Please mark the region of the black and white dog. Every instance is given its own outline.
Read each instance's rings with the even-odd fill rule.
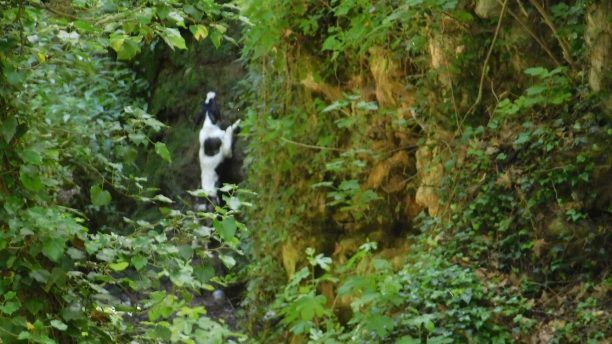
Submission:
[[[220,118],[220,110],[215,100],[216,93],[212,92],[208,92],[205,102],[203,104],[202,109],[197,115],[195,120],[199,123],[204,119],[202,127],[199,133],[199,160],[201,172],[201,186],[212,206],[219,204],[218,188],[219,176],[216,170],[224,160],[232,157],[232,148],[234,131],[240,125],[240,118],[233,124],[222,130],[218,125]],[[208,210],[206,206],[199,205],[197,210]]]

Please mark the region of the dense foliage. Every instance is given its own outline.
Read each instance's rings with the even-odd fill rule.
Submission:
[[[165,143],[154,140],[165,125],[147,113],[146,84],[127,65],[116,60],[129,60],[142,50],[164,43],[172,48],[186,49],[182,33],[200,40],[208,35],[219,46],[224,30],[222,19],[231,12],[212,1],[183,2],[162,1],[142,2],[135,8],[130,1],[77,1],[70,3],[47,3],[35,1],[2,1],[0,57],[2,63],[0,104],[2,109],[0,151],[2,166],[0,184],[0,342],[65,343],[170,342],[201,343],[221,343],[237,337],[227,326],[208,317],[206,309],[197,300],[203,291],[214,289],[212,283],[223,284],[212,262],[219,259],[230,269],[235,263],[232,253],[237,249],[237,232],[244,227],[234,220],[235,209],[221,209],[218,218],[197,214],[158,192],[154,185],[149,185],[137,163],[139,155],[153,149],[161,160],[171,164],[171,156]],[[156,214],[146,219],[131,218],[131,211],[145,203]]]
[[[611,134],[610,2],[602,0],[551,1],[439,0],[238,0],[234,2],[207,0],[76,0],[70,1],[0,0],[0,325],[0,343],[401,343],[607,342],[611,337],[609,262]],[[216,88],[224,105],[224,121],[243,116],[239,145],[246,141],[243,188],[224,186],[225,205],[212,214],[192,211],[197,176],[192,115],[207,90]],[[238,323],[226,323],[209,301],[215,288],[242,289],[241,305],[227,301]],[[240,48],[240,62],[232,61]]]

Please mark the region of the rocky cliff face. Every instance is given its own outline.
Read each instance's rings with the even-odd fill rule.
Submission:
[[[608,189],[599,177],[610,161],[599,147],[610,145],[604,134],[609,126],[609,92],[607,66],[610,40],[607,2],[598,1],[590,9],[583,3],[541,5],[537,0],[520,3],[482,0],[477,2],[425,1],[403,6],[388,1],[334,2],[330,5],[301,2],[290,8],[278,2],[250,9],[254,26],[244,29],[245,55],[250,58],[249,79],[254,83],[245,96],[252,100],[247,125],[251,140],[248,151],[252,158],[246,184],[259,192],[259,204],[250,215],[250,226],[256,233],[253,253],[268,269],[270,279],[290,278],[306,264],[305,248],[312,247],[342,264],[367,240],[379,242],[379,257],[404,257],[425,236],[429,249],[440,248],[446,260],[504,274],[519,271],[536,284],[559,278],[564,287],[572,284],[568,275],[585,273],[599,276],[607,270],[601,244],[609,239],[609,211],[601,211],[602,198],[585,190]],[[259,301],[274,294],[274,287],[254,280],[251,286]],[[553,231],[548,223],[561,216],[563,224]],[[335,300],[336,290],[328,285],[326,293]],[[276,13],[273,20],[265,16],[266,11]],[[595,241],[585,233],[598,233]],[[537,300],[538,307],[546,307],[543,300]],[[578,254],[577,246],[589,248]]]

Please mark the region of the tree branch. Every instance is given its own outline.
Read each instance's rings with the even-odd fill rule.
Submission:
[[[287,143],[306,148],[321,150],[344,151],[342,149],[329,147],[306,144],[295,141],[282,137],[281,136],[281,140]]]
[[[475,110],[476,106],[481,102],[482,96],[483,87],[485,76],[490,58],[496,42],[497,38],[499,34],[504,15],[506,11],[508,0],[504,0],[503,4],[498,20],[497,26],[490,46],[482,68],[481,76],[479,84],[477,99],[464,116],[461,122],[462,125],[466,117]]]
[[[508,9],[508,12],[519,24],[541,47],[555,63],[557,66],[561,66],[561,63],[559,61],[545,44],[514,12],[510,9]],[[501,1],[497,2],[501,4]]]
[[[530,2],[536,9],[542,17],[544,21],[549,27],[553,33],[553,34],[558,41],[561,48],[563,52],[563,55],[565,59],[570,65],[575,70],[575,65],[572,57],[571,52],[567,44],[563,38],[559,35],[554,24],[548,15],[545,9],[540,4],[537,0],[529,0]]]
[[[58,16],[59,16],[71,19],[71,20],[75,20],[80,19],[74,15],[60,11],[54,8],[48,6],[44,3],[36,3],[30,2],[29,5],[40,9],[46,10]]]

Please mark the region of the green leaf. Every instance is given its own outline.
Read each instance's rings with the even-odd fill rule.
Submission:
[[[73,25],[78,29],[83,32],[93,32],[97,31],[97,28],[88,22],[86,21],[77,20],[73,22]]]
[[[230,209],[234,211],[235,211],[239,210],[242,204],[242,203],[239,198],[231,196],[228,201],[227,199],[227,204]]]
[[[373,262],[372,262],[375,269],[379,271],[390,271],[392,268],[392,266],[390,262],[384,259],[373,259]]]
[[[144,145],[146,142],[147,144],[147,138],[144,134],[140,133],[130,133],[128,136],[130,140],[134,143],[138,145]]]
[[[170,273],[169,277],[171,281],[175,286],[180,287],[188,285],[193,285],[194,281],[195,281],[192,275],[191,267],[184,266],[177,269],[173,269]]]
[[[184,245],[180,245],[178,248],[178,253],[180,257],[186,260],[189,260],[193,255],[194,251],[191,245],[191,243]]]
[[[48,271],[44,269],[37,269],[30,272],[29,276],[35,280],[41,283],[46,284],[51,277],[51,273]]]
[[[370,102],[360,101],[356,104],[356,108],[361,110],[370,111],[374,111],[378,110],[378,106],[376,102]]]
[[[338,39],[336,35],[331,35],[323,42],[322,49],[323,51],[328,50],[341,50],[342,43],[341,45],[341,43]]]
[[[194,268],[194,274],[198,281],[202,282],[200,283],[205,283],[215,276],[215,272],[214,268],[210,265],[196,265]]]
[[[219,255],[219,257],[224,265],[229,269],[231,269],[236,263],[235,259],[231,256],[227,255]]]
[[[194,191],[190,190],[186,191],[191,195],[197,197],[206,198],[208,196],[204,190],[200,189]]]
[[[42,253],[51,260],[55,262],[59,261],[60,257],[62,256],[64,252],[65,240],[57,238],[48,238],[44,241],[42,249]]]
[[[25,301],[25,307],[32,315],[36,315],[37,314],[43,309],[44,305],[42,300],[35,298],[30,298]]]
[[[84,317],[84,311],[83,313],[84,308],[81,308],[81,304],[80,303],[76,301],[70,304],[69,304],[61,310],[61,316],[64,320],[69,321],[77,319],[82,319],[80,318]]]
[[[11,315],[16,311],[20,309],[20,304],[16,301],[8,301],[10,302],[5,302],[3,306],[0,306],[0,311],[1,309],[2,313],[6,314],[10,316]]]
[[[171,158],[170,153],[167,147],[164,143],[160,142],[156,142],[158,143],[155,143],[155,152],[166,161],[169,163],[171,163]]]
[[[210,38],[213,44],[217,49],[220,47],[222,38],[223,38],[223,34],[220,32],[216,30],[214,30],[210,36]]]
[[[338,295],[346,295],[353,292],[358,291],[366,291],[375,289],[375,281],[371,278],[360,276],[351,276],[343,283],[338,290]]]
[[[161,194],[159,194],[154,197],[153,196],[153,201],[154,200],[165,203],[169,203],[170,204],[175,202],[171,199]]]
[[[74,260],[81,260],[86,258],[85,254],[84,252],[73,247],[71,247],[67,249],[67,254]]]
[[[27,331],[24,331],[20,332],[17,338],[19,340],[26,340],[31,338],[31,333]]]
[[[140,271],[146,265],[148,261],[146,257],[140,255],[136,255],[131,258],[131,262],[134,267],[135,267],[137,271]]]
[[[432,336],[434,337],[429,337],[427,343],[430,344],[447,344],[452,343],[455,341],[453,339],[445,336]]]
[[[514,142],[514,144],[520,145],[525,143],[529,141],[531,136],[531,133],[529,132],[521,132],[518,137]]]
[[[16,131],[17,127],[17,121],[15,117],[9,117],[9,118],[3,121],[1,131],[3,137],[5,141],[5,142],[9,143],[11,139],[12,139]]]
[[[41,344],[58,344],[56,341],[45,335],[39,334],[40,335],[36,335],[32,338],[34,339],[36,343]]]
[[[126,36],[124,35],[119,35],[117,36],[111,35],[109,42],[110,47],[118,53],[123,49],[123,45],[125,41]]]
[[[333,102],[321,111],[323,113],[334,111],[345,107],[349,104],[347,101],[341,100],[343,101],[335,101]]]
[[[221,221],[215,220],[213,223],[214,228],[218,231],[219,235],[226,241],[230,241],[233,239],[237,229],[237,225],[235,219],[231,217],[227,217]]]
[[[109,264],[109,266],[112,270],[117,271],[122,271],[126,269],[129,265],[129,263],[124,261],[120,261],[122,262],[113,263]]]
[[[208,36],[208,30],[205,26],[201,25],[190,25],[190,27],[189,28],[194,37],[197,41],[200,41]]]
[[[90,188],[90,198],[93,205],[98,207],[108,205],[112,199],[110,194],[108,191],[104,190],[98,185],[95,185]]]
[[[435,328],[435,327],[434,323],[430,320],[426,320],[424,323],[424,327],[431,333]]]
[[[309,257],[308,259],[310,264],[314,266],[320,266],[323,270],[328,271],[330,270],[332,262],[332,258],[326,257],[322,254],[319,254],[315,257]]]
[[[178,29],[174,28],[166,28],[162,31],[161,35],[164,40],[173,50],[176,46],[176,48],[183,49],[187,49],[186,44],[184,39],[181,35]]]
[[[21,166],[19,176],[22,183],[27,190],[34,192],[40,191],[44,186],[40,177],[39,177],[37,169],[34,166],[28,165]]]
[[[140,39],[136,37],[132,37],[125,39],[122,43],[121,49],[117,51],[117,58],[120,60],[128,60],[132,59],[135,55],[139,53],[141,49]]]
[[[175,21],[176,25],[183,28],[186,28],[183,17],[179,12],[175,11],[172,11],[168,13],[168,17]]]
[[[156,303],[149,309],[148,316],[150,321],[155,321],[160,318],[167,318],[173,313],[175,304],[175,297],[172,295],[168,295],[164,292],[156,292],[150,295],[152,299]]]
[[[40,165],[42,162],[42,158],[40,154],[36,151],[30,149],[26,149],[19,154],[22,160],[26,163],[28,163],[34,165]]]
[[[15,67],[9,64],[6,64],[3,69],[3,73],[8,83],[9,84],[15,86],[22,84],[25,78],[25,74],[15,69]]]
[[[55,320],[51,320],[50,324],[55,328],[61,331],[63,331],[67,330],[68,326],[66,324],[59,320],[53,319]]]
[[[542,93],[546,91],[547,89],[545,86],[541,85],[536,85],[531,87],[530,87],[526,90],[526,94],[530,96],[537,95]]]
[[[529,68],[524,71],[525,73],[531,76],[537,76],[541,78],[543,78],[549,75],[549,74],[548,70],[542,67],[531,67],[533,68]]]
[[[382,315],[373,315],[368,318],[364,325],[367,330],[375,332],[378,336],[384,338],[395,326],[392,318]]]
[[[225,25],[218,23],[213,23],[210,25],[214,27],[216,31],[220,32],[221,34],[225,34],[227,31],[227,27]]]
[[[325,304],[327,300],[325,296],[321,295],[313,296],[315,295],[304,295],[296,300],[296,309],[299,313],[302,320],[309,321],[313,320],[315,317],[319,317],[323,315],[325,311]]]
[[[414,338],[409,336],[405,336],[400,338],[394,343],[397,344],[420,344],[421,342],[420,338]]]

